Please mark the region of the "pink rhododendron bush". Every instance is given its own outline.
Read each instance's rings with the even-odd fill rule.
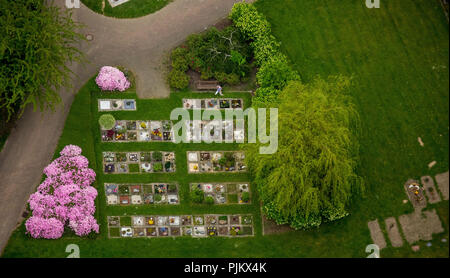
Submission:
[[[123,72],[118,69],[114,67],[109,66],[105,66],[100,69],[100,71],[96,79],[96,83],[102,90],[107,91],[112,91],[117,90],[122,92],[129,88],[131,84],[127,79]]]
[[[34,238],[56,239],[61,237],[65,229],[66,225],[75,232],[76,235],[81,236],[87,235],[94,231],[99,234],[99,226],[93,215],[95,211],[95,205],[94,201],[97,196],[97,190],[91,185],[95,180],[96,175],[94,171],[88,167],[88,159],[80,154],[82,151],[80,147],[73,145],[67,145],[60,153],[61,156],[55,160],[44,169],[44,173],[47,177],[38,187],[37,191],[31,195],[28,201],[32,214],[25,224],[27,232]]]

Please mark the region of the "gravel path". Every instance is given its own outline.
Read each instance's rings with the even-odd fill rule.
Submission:
[[[65,105],[53,113],[43,113],[27,108],[23,116],[17,123],[17,128],[12,131],[0,155],[0,253],[3,250],[12,231],[21,220],[21,215],[29,196],[35,189],[41,179],[43,168],[50,162],[63,129],[66,118],[75,94],[87,80],[95,74],[102,65],[122,65],[132,70],[137,76],[137,90],[140,98],[157,98],[168,97],[171,91],[166,87],[160,66],[164,56],[167,52],[185,39],[189,34],[201,31],[227,16],[233,4],[241,0],[176,0],[164,8],[153,14],[136,19],[116,19],[105,17],[91,11],[83,5],[78,9],[73,10],[74,19],[86,25],[83,33],[94,35],[93,41],[82,43],[79,48],[85,52],[90,63],[84,66],[76,65],[70,65],[76,75],[73,79],[74,88],[61,90],[62,101]],[[65,1],[56,1],[62,8]]]

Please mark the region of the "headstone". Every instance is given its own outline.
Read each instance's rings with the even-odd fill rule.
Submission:
[[[436,175],[435,177],[439,190],[440,190],[444,200],[449,200],[449,171],[446,172],[441,174]]]
[[[441,201],[441,199],[438,192],[436,190],[432,177],[428,176],[424,176],[422,177],[421,178],[421,182],[424,188],[424,190],[428,198],[428,202],[432,204],[436,203]]]
[[[382,231],[380,227],[377,219],[369,222],[368,223],[368,227],[370,231],[371,236],[373,243],[377,245],[380,248],[378,249],[382,249],[386,247],[386,242]]]

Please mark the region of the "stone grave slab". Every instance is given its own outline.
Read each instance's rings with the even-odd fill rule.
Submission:
[[[421,178],[421,182],[424,188],[424,190],[428,199],[428,202],[431,204],[437,203],[441,201],[441,199],[438,192],[436,190],[432,177],[428,176],[424,176],[422,177]]]
[[[382,249],[386,247],[386,241],[384,237],[383,233],[379,225],[378,220],[377,218],[376,220],[375,220],[368,222],[368,229],[369,227],[371,237],[374,244],[378,245],[379,248]]]
[[[449,200],[449,171],[446,172],[441,174],[436,175],[435,177],[438,187],[441,192],[442,196],[443,196],[444,200]]]
[[[420,210],[426,207],[427,206],[427,202],[425,196],[424,198],[423,190],[420,186],[418,181],[410,179],[404,184],[404,188],[407,195],[411,203],[416,210]]]
[[[385,219],[386,228],[390,242],[393,247],[400,247],[403,245],[403,241],[399,231],[396,219],[394,217],[390,217],[390,218]]]
[[[401,226],[406,239],[409,244],[412,244],[420,240],[427,241],[432,240],[432,234],[438,234],[444,232],[441,222],[437,214],[435,209],[421,212],[416,210],[414,213],[401,215],[399,218],[399,222]]]

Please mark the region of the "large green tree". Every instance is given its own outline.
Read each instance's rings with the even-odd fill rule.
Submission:
[[[332,221],[346,216],[353,196],[361,194],[363,187],[363,180],[356,173],[359,149],[357,141],[358,115],[346,93],[351,81],[345,77],[331,77],[326,80],[318,79],[308,85],[304,85],[299,82],[292,82],[279,94],[277,101],[265,105],[278,108],[279,143],[277,152],[272,155],[259,154],[260,144],[246,144],[247,162],[258,188],[263,204],[264,211],[269,218],[273,219],[279,224],[289,223],[294,229],[302,229],[319,226],[323,222]]]
[[[8,118],[17,113],[21,113],[26,105],[32,103],[35,108],[48,109],[54,109],[61,99],[57,91],[63,86],[70,86],[71,71],[67,66],[72,62],[78,62],[82,60],[83,56],[75,46],[84,37],[76,31],[81,26],[73,21],[69,10],[63,12],[50,1],[38,0],[0,0],[0,108]]]

